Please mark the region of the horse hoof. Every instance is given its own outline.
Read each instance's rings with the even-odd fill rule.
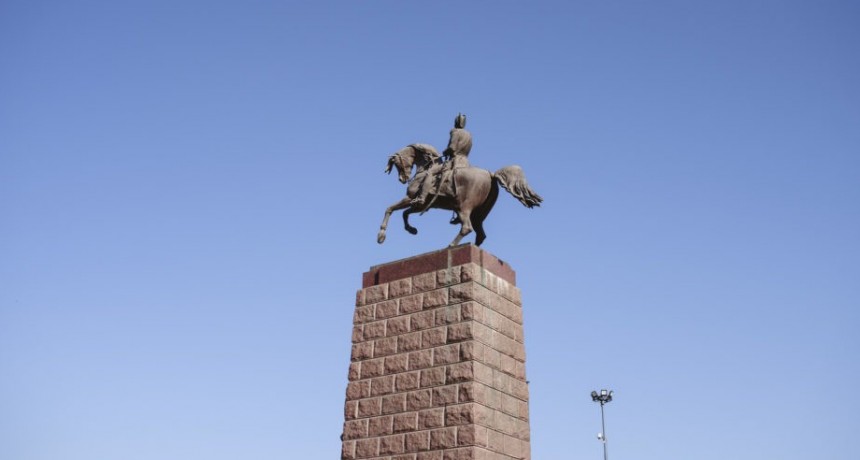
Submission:
[[[413,235],[416,235],[418,232],[419,231],[415,228],[407,228],[406,231]]]
[[[377,240],[378,244],[383,244],[386,238],[386,237],[385,233],[380,233],[378,236]]]

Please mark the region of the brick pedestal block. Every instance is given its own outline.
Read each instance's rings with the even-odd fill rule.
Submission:
[[[343,431],[342,459],[405,460],[497,460],[530,459],[528,400],[520,291],[515,286],[515,273],[509,266],[492,255],[472,245],[464,245],[373,267],[363,277],[363,288],[357,292]]]

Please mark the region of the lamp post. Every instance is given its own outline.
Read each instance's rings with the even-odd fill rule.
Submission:
[[[614,391],[603,389],[599,391],[592,391],[591,393],[592,401],[600,403],[602,432],[598,434],[598,438],[603,444],[604,456],[604,460],[608,460],[607,445],[607,441],[605,429],[604,405],[612,400]]]

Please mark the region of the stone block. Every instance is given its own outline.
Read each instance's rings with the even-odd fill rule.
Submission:
[[[449,302],[453,303],[460,302],[466,302],[476,300],[476,294],[475,292],[476,286],[474,282],[470,282],[468,283],[464,283],[450,287],[449,292]]]
[[[444,327],[437,328],[426,330],[422,332],[422,348],[428,348],[441,346],[447,344],[447,329],[448,328]]]
[[[438,450],[434,451],[424,452],[419,452],[417,455],[416,460],[443,460],[443,452]],[[429,432],[428,434],[428,443],[429,441]]]
[[[500,359],[501,361],[500,370],[512,376],[516,376],[516,365],[518,362],[513,358],[507,355],[501,355]]]
[[[394,298],[401,297],[412,293],[412,282],[411,278],[403,278],[405,279],[396,280],[389,283],[389,297]]]
[[[377,359],[367,360],[360,363],[361,365],[361,369],[360,378],[365,379],[382,376],[384,373],[384,360],[382,357]]]
[[[352,381],[359,379],[360,375],[360,370],[361,362],[351,362],[349,367],[348,374],[348,380]]]
[[[345,422],[343,434],[344,440],[352,440],[364,437],[367,437],[368,431],[368,423],[366,419],[364,420],[353,420]]]
[[[357,343],[363,341],[363,325],[359,324],[354,326],[352,332],[352,341],[353,343]]]
[[[450,365],[447,368],[446,382],[449,384],[471,381],[474,377],[474,365],[479,363],[468,361]]]
[[[474,376],[475,381],[488,385],[494,385],[494,373],[492,368],[480,362],[473,362]]]
[[[515,429],[514,436],[521,440],[530,441],[530,433],[529,424],[527,420],[514,419],[514,423]]]
[[[468,320],[472,320],[484,323],[484,313],[485,307],[477,302],[466,302],[461,305],[461,314],[464,321]]]
[[[433,364],[437,366],[456,363],[460,361],[460,344],[451,344],[453,345],[441,346],[433,350]]]
[[[482,270],[480,266],[476,264],[471,263],[469,264],[465,264],[460,267],[461,282],[463,283],[473,281],[481,282],[482,276]]]
[[[473,446],[471,445],[486,447],[487,445],[488,429],[484,426],[473,424],[458,426],[457,439],[458,445],[463,446]]]
[[[398,315],[399,311],[399,300],[395,299],[381,302],[376,305],[375,316],[376,319],[383,319],[392,317]]]
[[[414,371],[400,374],[395,377],[395,390],[399,392],[404,392],[414,390],[420,388],[420,372]]]
[[[436,282],[437,286],[445,286],[453,284],[460,284],[460,267],[453,267],[449,269],[438,270],[436,273]]]
[[[399,316],[401,317],[392,318],[387,321],[386,332],[387,336],[399,335],[404,334],[410,332],[410,318],[407,316]]]
[[[379,449],[380,454],[383,455],[399,454],[404,452],[405,448],[405,440],[404,435],[395,435],[382,437],[380,440]]]
[[[511,386],[512,391],[511,394],[516,397],[522,400],[527,401],[529,397],[528,385],[524,381],[516,380],[512,379]]]
[[[475,403],[467,403],[463,404],[450,406],[446,408],[445,426],[454,426],[471,424],[475,422]]]
[[[467,382],[458,386],[458,401],[462,403],[467,402],[484,402],[483,394],[486,388],[484,385],[474,382]]]
[[[431,449],[446,449],[456,447],[456,427],[446,427],[432,430],[430,433],[430,445]]]
[[[353,320],[354,324],[358,324],[367,322],[375,320],[375,305],[368,305],[366,306],[356,307]]]
[[[423,410],[418,413],[418,430],[424,430],[442,427],[445,425],[445,412],[444,408],[435,408],[433,409]]]
[[[400,354],[391,356],[385,358],[385,373],[390,374],[399,373],[407,371],[408,365],[408,354]]]
[[[428,291],[436,289],[436,276],[434,271],[430,273],[426,273],[419,275],[417,275],[412,278],[412,282],[413,292],[419,292]]]
[[[417,294],[405,297],[400,300],[400,313],[405,314],[414,313],[423,310],[423,294]]]
[[[346,401],[344,410],[345,420],[352,420],[357,417],[357,413],[358,401]]]
[[[384,376],[372,379],[371,380],[371,389],[370,393],[372,397],[390,394],[394,391],[394,376]]]
[[[391,394],[393,395],[384,396],[382,399],[382,414],[393,414],[403,412],[406,410],[406,393]]]
[[[421,371],[421,379],[420,384],[422,388],[436,386],[445,384],[446,378],[446,369],[443,367],[434,368],[426,369]]]
[[[448,288],[443,288],[427,292],[424,294],[423,303],[423,308],[426,309],[447,305],[448,301]]]
[[[475,341],[471,341],[460,344],[460,360],[463,361],[472,360],[483,361],[484,359],[485,346],[479,342]]]
[[[373,357],[373,342],[365,342],[361,343],[357,343],[352,346],[351,360],[355,361],[368,359]]]
[[[347,395],[347,400],[353,400],[370,397],[370,381],[355,381],[351,382],[347,385],[346,397]]]
[[[472,331],[475,339],[487,345],[492,347],[494,344],[494,336],[496,332],[484,324],[480,322],[472,322],[473,326],[473,330]]]
[[[393,432],[398,433],[411,432],[417,430],[418,424],[418,412],[407,412],[394,415],[393,420]]]
[[[370,304],[380,302],[386,300],[388,296],[388,284],[382,284],[380,285],[372,286],[364,289],[364,304]]]
[[[372,438],[370,439],[361,439],[356,441],[355,452],[356,458],[368,458],[378,456],[379,452],[379,438]]]
[[[514,437],[506,436],[504,440],[504,453],[515,458],[524,458],[523,440]]]
[[[459,448],[447,450],[443,451],[443,460],[480,460],[475,455],[475,450],[469,446],[464,448]]]
[[[411,329],[415,331],[430,328],[435,326],[434,319],[434,311],[424,311],[422,312],[416,313],[411,316]]]
[[[429,349],[410,353],[409,354],[409,370],[419,370],[428,368],[433,366],[433,350]],[[420,342],[420,334],[416,333],[419,344]]]
[[[430,431],[418,431],[405,434],[405,450],[408,452],[416,452],[429,450]]]
[[[358,401],[358,415],[360,418],[377,416],[381,414],[381,398],[371,398],[367,399],[362,399]]]
[[[373,357],[382,357],[387,356],[393,354],[397,352],[397,345],[398,337],[389,337],[374,341]]]
[[[473,323],[472,321],[449,325],[448,328],[447,341],[450,343],[474,339],[473,330]]]
[[[353,460],[356,458],[355,453],[355,441],[346,441],[342,443],[342,460]]]
[[[516,416],[522,420],[529,420],[529,406],[526,401],[518,400],[518,411]]]
[[[371,437],[375,437],[392,434],[393,432],[393,416],[382,416],[380,417],[375,417],[367,420],[367,436]]]
[[[474,419],[474,423],[478,425],[485,426],[489,426],[491,423],[491,419],[493,416],[493,410],[484,405],[480,404],[472,404],[472,415]]]
[[[432,407],[432,391],[429,389],[425,389],[407,393],[407,407],[406,405],[407,411],[415,411]]]
[[[492,387],[486,386],[482,396],[483,399],[480,402],[485,406],[492,409],[497,410],[501,410],[501,398],[502,392]]]
[[[413,333],[406,334],[397,337],[398,345],[398,349],[401,353],[406,352],[413,351],[421,349],[421,332],[415,332]]]
[[[457,403],[458,395],[458,389],[456,385],[449,385],[447,386],[433,387],[433,400],[432,402],[433,406],[445,406]]]
[[[488,443],[487,447],[491,450],[497,452],[504,452],[505,446],[505,434],[495,430],[488,430]]]
[[[517,428],[516,423],[516,419],[500,411],[493,410],[492,414],[491,423],[491,428],[508,436],[514,436]]]
[[[461,304],[447,306],[436,310],[435,311],[435,326],[442,326],[459,322],[462,320],[460,312],[461,310]]]

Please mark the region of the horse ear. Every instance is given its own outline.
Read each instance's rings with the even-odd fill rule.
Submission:
[[[384,171],[386,174],[390,174],[391,171],[394,164],[394,155],[393,155],[389,157],[387,166]]]

